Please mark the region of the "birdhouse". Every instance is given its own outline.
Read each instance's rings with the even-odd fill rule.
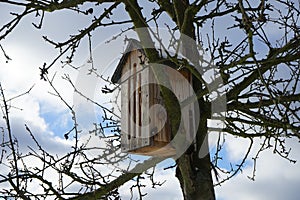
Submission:
[[[151,156],[171,156],[176,154],[176,148],[172,144],[170,123],[165,109],[159,86],[156,82],[153,72],[147,63],[147,59],[143,50],[138,40],[130,39],[125,51],[120,60],[112,77],[112,82],[120,85],[121,89],[121,147],[123,152]],[[165,72],[175,95],[183,99],[188,97],[192,94],[191,87],[186,87],[187,83],[191,83],[192,75],[188,72],[183,70],[179,71],[175,70],[170,67],[166,67]],[[187,133],[194,132],[194,111],[193,104],[184,107],[188,114],[188,117],[184,117],[185,128]]]

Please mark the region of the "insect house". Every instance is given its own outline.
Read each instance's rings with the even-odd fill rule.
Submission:
[[[171,156],[176,154],[176,150],[172,145],[171,130],[170,125],[166,111],[163,106],[164,105],[159,86],[155,80],[151,67],[147,67],[147,59],[143,50],[138,40],[130,39],[126,48],[125,52],[122,56],[111,79],[113,83],[120,85],[121,89],[121,147],[123,152],[149,156]],[[184,98],[190,97],[191,91],[190,86],[186,87],[186,82],[191,83],[191,74],[186,71],[177,71],[166,66],[165,72],[172,88],[173,93]],[[188,109],[189,117],[184,117],[186,132],[193,132],[194,127],[193,120],[194,116],[192,104],[183,109]]]

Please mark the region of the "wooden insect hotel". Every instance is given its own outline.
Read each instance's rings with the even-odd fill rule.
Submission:
[[[163,99],[158,85],[155,80],[153,73],[150,67],[145,67],[147,59],[143,50],[138,40],[130,39],[125,51],[120,60],[112,77],[112,82],[120,85],[121,89],[121,147],[123,152],[125,152],[149,156],[172,156],[176,154],[176,148],[170,143],[172,139],[171,136],[170,125],[166,111],[163,106]],[[177,96],[181,96],[182,99],[189,97],[192,91],[191,91],[190,87],[186,87],[186,82],[191,83],[191,74],[186,71],[167,70],[171,67],[167,67],[166,72],[173,91]],[[193,103],[183,109],[188,110],[188,117],[182,117],[185,125],[186,133],[194,132],[194,112]]]

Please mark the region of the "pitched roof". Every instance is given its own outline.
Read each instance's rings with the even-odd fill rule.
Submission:
[[[141,51],[144,55],[144,52],[141,45],[139,41],[134,39],[128,39],[129,42],[116,68],[116,69],[113,74],[111,79],[112,83],[118,83],[119,79],[120,80],[123,67],[126,62],[126,61],[132,50],[137,49]]]

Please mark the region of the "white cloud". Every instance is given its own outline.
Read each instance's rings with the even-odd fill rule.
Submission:
[[[8,51],[12,60],[7,63],[1,63],[0,71],[0,75],[1,83],[5,90],[8,91],[10,96],[15,96],[20,94],[28,90],[34,85],[34,87],[30,93],[31,97],[40,103],[46,104],[48,107],[44,106],[45,110],[61,111],[67,109],[62,104],[58,97],[56,97],[48,93],[49,92],[54,93],[52,89],[48,83],[44,81],[40,80],[40,72],[39,67],[42,67],[43,63],[43,59],[41,55],[46,54],[50,54],[49,58],[50,57],[56,55],[49,52],[48,49],[44,49],[44,45],[38,45],[34,48],[29,48],[25,45],[20,42],[20,44],[13,43],[7,46],[6,50]],[[51,70],[49,76],[51,79],[56,70],[60,70],[60,73],[58,73],[54,82],[58,90],[68,102],[72,103],[73,93],[73,89],[69,86],[67,82],[61,79],[61,76],[65,73],[71,74],[71,76],[75,77],[77,73],[73,70],[67,69],[61,69],[59,65],[55,65]],[[3,55],[0,55],[0,60],[4,60]]]
[[[279,200],[284,199],[295,200],[299,198],[298,192],[299,190],[297,186],[300,184],[300,170],[299,172],[300,163],[299,165],[300,157],[297,153],[300,149],[298,141],[288,141],[286,145],[292,148],[291,158],[298,160],[297,164],[292,164],[288,161],[275,154],[273,154],[272,150],[266,151],[261,154],[257,162],[257,167],[256,172],[255,181],[248,179],[247,176],[251,176],[253,171],[253,166],[248,165],[243,169],[243,173],[239,174],[227,182],[226,182],[220,187],[216,187],[216,192],[218,199],[226,200],[232,199],[251,200],[249,199],[264,200]],[[231,151],[238,151],[238,148],[231,147]],[[236,147],[236,143],[231,143]],[[239,146],[240,148],[243,146]],[[230,154],[230,150],[228,153]]]
[[[242,159],[246,153],[250,144],[250,140],[248,139],[237,137],[231,136],[233,135],[226,134],[225,136],[226,140],[225,145],[226,155],[227,155],[229,160],[233,162],[236,162]]]
[[[156,170],[154,178],[155,181],[162,183],[164,182],[165,183],[161,186],[157,186],[154,188],[152,188],[152,183],[150,179],[142,180],[142,185],[143,183],[146,187],[142,187],[142,192],[143,194],[147,193],[147,195],[142,199],[149,200],[157,199],[174,200],[182,200],[183,198],[181,189],[178,180],[175,176],[175,171],[173,170],[167,170],[159,169],[161,170]],[[127,182],[125,185],[120,188],[120,192],[122,199],[130,199],[131,197],[130,189],[129,188],[136,182],[132,181],[131,182]],[[135,187],[135,189],[133,189],[134,199],[138,197],[138,194]]]

